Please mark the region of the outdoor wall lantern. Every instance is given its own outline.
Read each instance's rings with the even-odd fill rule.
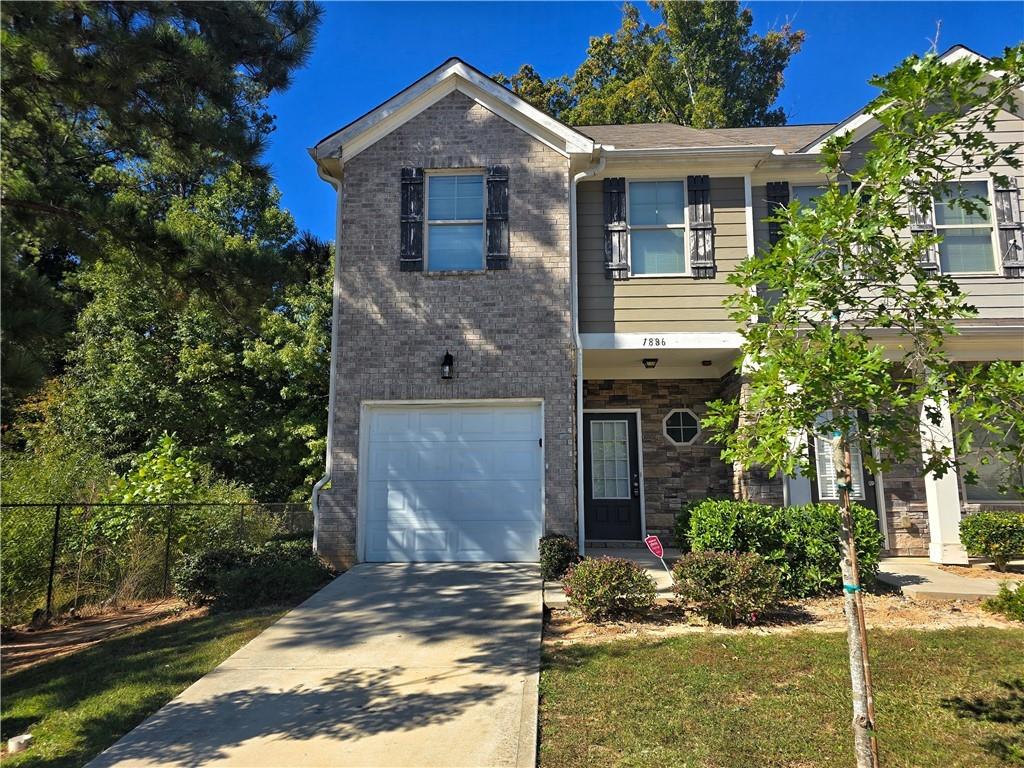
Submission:
[[[647,369],[654,369],[658,363],[658,358],[643,358],[642,360],[643,366]]]
[[[441,379],[452,379],[454,363],[454,359],[451,353],[446,350],[441,366]]]

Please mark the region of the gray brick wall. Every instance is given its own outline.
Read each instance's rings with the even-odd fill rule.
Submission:
[[[592,380],[584,382],[584,407],[599,409],[621,408],[641,410],[640,424],[644,473],[644,495],[647,530],[667,541],[671,541],[670,535],[676,514],[684,503],[709,498],[731,498],[732,467],[720,459],[721,446],[707,442],[707,433],[702,432],[691,445],[678,445],[669,441],[663,433],[663,420],[673,409],[690,408],[700,420],[706,412],[706,402],[723,397],[723,381],[719,379],[660,379],[656,380]]]
[[[571,335],[569,275],[568,160],[459,92],[455,91],[347,162],[343,172],[340,246],[341,282],[337,367],[333,374],[337,393],[331,444],[333,467],[330,488],[321,495],[318,550],[334,564],[345,567],[355,561],[359,404],[367,400],[434,400],[536,397],[545,399],[546,530],[575,535],[574,351]],[[498,164],[509,165],[510,270],[481,273],[430,274],[399,272],[400,169],[405,166],[429,169],[478,168]],[[455,356],[455,379],[440,380],[440,360],[447,349]]]

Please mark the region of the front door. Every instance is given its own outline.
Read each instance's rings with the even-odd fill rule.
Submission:
[[[636,413],[624,412],[584,413],[584,505],[586,538],[596,540],[639,540],[641,536],[640,476]]]

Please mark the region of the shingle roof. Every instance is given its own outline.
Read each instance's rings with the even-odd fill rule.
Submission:
[[[795,151],[809,144],[835,125],[833,123],[769,127],[713,129],[697,129],[670,123],[644,123],[625,125],[586,125],[574,127],[597,142],[623,149],[666,148],[692,148],[753,145],[773,145],[787,152]]]

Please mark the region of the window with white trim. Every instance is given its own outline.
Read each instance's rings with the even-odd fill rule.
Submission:
[[[821,434],[815,434],[814,446],[818,495],[820,500],[831,501],[839,501],[839,496],[835,465],[833,459],[832,438]],[[851,481],[852,488],[850,494],[851,500],[863,501],[865,497],[863,460],[859,440],[854,435],[850,441]],[[818,418],[819,424],[832,420],[829,412]]]
[[[812,208],[816,206],[816,201],[827,188],[820,185],[791,185],[791,196],[793,200],[798,201],[802,207],[808,207]],[[843,195],[847,194],[848,190],[847,184],[842,183],[838,185]]]
[[[944,237],[938,246],[940,271],[946,274],[969,273],[992,273],[996,268],[993,224],[988,181],[964,181],[957,184],[951,196],[945,199],[935,197],[933,221],[936,233]],[[981,209],[968,211],[958,201],[971,200]]]
[[[627,222],[631,275],[679,275],[688,273],[686,254],[687,235],[686,230],[686,201],[684,181],[628,181],[628,215]]]
[[[700,425],[697,417],[690,409],[677,409],[670,412],[663,421],[663,427],[665,435],[669,441],[678,445],[687,445],[693,443],[700,434]]]
[[[628,439],[628,424],[626,420],[594,420],[590,422],[592,492],[593,499],[631,499]]]
[[[483,270],[485,255],[484,226],[484,176],[478,173],[439,173],[427,175],[427,270],[431,272],[465,270]]]

